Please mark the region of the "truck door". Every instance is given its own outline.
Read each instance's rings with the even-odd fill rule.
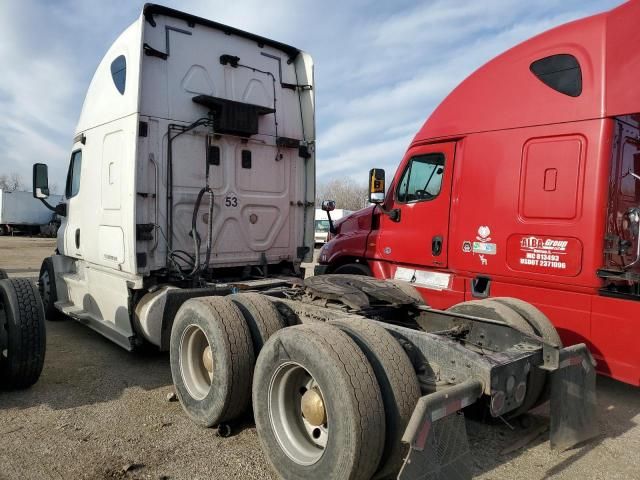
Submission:
[[[403,264],[408,264],[443,268],[447,266],[448,231],[455,142],[448,142],[413,147],[409,149],[391,187],[385,205],[386,210],[396,210],[399,216],[396,221],[388,215],[381,215],[380,230],[376,247],[377,258]]]
[[[67,179],[65,191],[67,206],[67,215],[64,221],[64,254],[71,257],[83,258],[83,239],[81,229],[83,214],[82,212],[86,202],[83,202],[80,194],[82,162],[82,150],[74,150],[72,154]]]

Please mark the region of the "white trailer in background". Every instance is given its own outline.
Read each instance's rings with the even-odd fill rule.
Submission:
[[[4,191],[0,189],[0,236],[9,234],[17,230],[32,233],[40,233],[42,227],[48,226],[54,219],[54,214],[35,198],[31,192],[19,191]],[[50,203],[56,204],[62,202],[63,197],[59,195],[53,195],[49,197]]]
[[[327,216],[327,213],[321,209],[315,209],[315,245],[327,243],[330,230],[330,223]],[[354,211],[345,209],[336,209],[331,212],[331,220],[335,221],[351,214]]]

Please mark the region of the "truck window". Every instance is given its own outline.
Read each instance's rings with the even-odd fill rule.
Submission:
[[[80,179],[82,158],[82,154],[81,149],[72,153],[72,155],[68,173],[66,186],[65,193],[67,198],[71,198],[75,196],[79,192],[80,184]]]
[[[531,63],[530,69],[533,74],[546,85],[559,92],[572,97],[578,97],[582,92],[582,77],[580,64],[574,55],[567,54],[557,54],[540,59]]]
[[[126,82],[126,59],[123,55],[119,55],[111,64],[111,72],[114,83],[116,87],[121,94],[124,94],[125,90]]]
[[[397,201],[405,203],[410,202],[431,200],[437,197],[440,192],[444,168],[445,159],[443,154],[439,153],[422,155],[411,158],[401,178],[397,192]]]

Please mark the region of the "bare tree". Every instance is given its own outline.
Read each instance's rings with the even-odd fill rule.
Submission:
[[[22,176],[19,173],[13,172],[9,174],[4,173],[0,175],[0,190],[5,191],[11,192],[16,191],[25,191],[29,189],[29,187],[24,181]],[[51,195],[58,194],[60,190],[59,186],[56,182],[49,183],[49,191]]]
[[[368,189],[366,184],[359,183],[349,177],[335,179],[317,185],[316,194],[316,204],[320,207],[322,200],[335,200],[336,204],[336,208],[352,210],[358,210],[368,205]]]
[[[10,183],[9,185],[12,190],[12,191],[23,190],[25,189],[25,185],[23,179],[21,175],[15,172],[14,172],[10,174]]]
[[[20,174],[14,172],[10,174],[0,174],[0,189],[4,191],[9,191],[24,190],[25,186],[24,182]]]

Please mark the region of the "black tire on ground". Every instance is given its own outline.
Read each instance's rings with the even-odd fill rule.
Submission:
[[[415,305],[427,305],[424,299],[417,289],[412,285],[406,281],[391,279],[387,279],[386,281],[394,285],[403,292],[407,295],[415,300]]]
[[[44,311],[40,297],[34,285],[28,279],[16,278],[12,279],[0,280],[0,384],[1,388],[18,389],[30,387],[38,380],[43,368],[46,348],[46,335],[44,323]]]
[[[492,297],[491,299],[476,300],[463,302],[448,308],[447,311],[451,312],[464,314],[503,322],[515,327],[525,333],[531,334],[535,333],[529,323],[520,315],[509,307],[501,303],[495,302]]]
[[[0,280],[6,279],[10,278],[9,277],[5,270],[1,269],[0,270]]]
[[[231,295],[229,297],[241,311],[248,326],[251,334],[255,355],[257,356],[265,342],[276,332],[286,326],[282,317],[275,305],[263,295],[258,293],[249,292]]]
[[[392,335],[383,328],[365,320],[356,319],[354,320],[338,320],[329,323],[337,326],[343,331],[348,334],[363,352],[372,366],[381,391],[384,406],[386,422],[386,429],[385,448],[375,478],[396,478],[407,452],[408,447],[401,443],[401,439],[421,394],[419,383],[411,362],[404,350]]]
[[[237,418],[245,411],[250,402],[253,371],[255,360],[250,332],[241,312],[230,299],[223,297],[200,297],[187,300],[177,312],[172,328],[170,343],[170,361],[172,376],[177,395],[184,410],[191,419],[202,426],[211,427]],[[206,347],[210,347],[211,375],[210,377],[204,359]]]
[[[57,300],[57,291],[55,281],[55,273],[52,258],[48,257],[43,260],[40,271],[38,283],[38,288],[44,308],[46,319],[50,321],[56,321],[64,319],[64,315],[53,306]]]
[[[338,267],[331,273],[340,274],[348,274],[357,275],[372,276],[372,273],[368,265],[363,264],[359,263],[351,263],[343,265]]]
[[[269,461],[281,477],[290,480],[321,478],[360,480],[370,479],[377,469],[384,448],[385,428],[384,409],[381,394],[373,369],[362,352],[348,335],[332,325],[318,323],[294,326],[280,330],[265,344],[257,360],[253,388],[253,405],[258,434],[264,451]],[[312,390],[320,397],[325,420],[310,425],[302,413],[302,398]],[[314,444],[313,438],[324,439],[324,447]],[[298,388],[296,381],[305,381],[308,388]]]
[[[478,300],[461,303],[446,310],[504,322],[527,334],[536,335],[534,328],[521,314],[510,306],[502,302],[495,301],[494,297],[489,299]],[[536,405],[542,399],[546,382],[546,373],[537,368],[532,368],[527,379],[527,392],[525,397],[521,406],[508,413],[508,418],[514,418],[527,412]]]
[[[508,297],[497,297],[490,299],[510,307],[522,316],[531,326],[536,334],[548,342],[562,346],[562,342],[556,329],[545,314],[541,312],[538,308],[527,302],[516,298]]]

